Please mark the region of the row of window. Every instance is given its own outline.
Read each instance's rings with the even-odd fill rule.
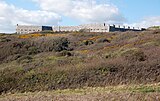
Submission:
[[[28,29],[30,30],[26,29],[17,29],[20,31],[24,31],[29,32],[27,31],[33,32],[37,31],[38,32],[41,30],[37,30],[33,29],[34,30]]]
[[[92,30],[108,30],[106,29],[89,29]]]
[[[17,34],[27,34],[27,32],[17,32]]]

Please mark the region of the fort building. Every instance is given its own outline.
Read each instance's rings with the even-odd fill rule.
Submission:
[[[67,31],[65,32],[69,31],[70,32],[79,31],[83,29],[84,29],[89,32],[107,32],[122,31],[120,32],[129,31],[140,31],[145,29],[134,28],[136,27],[123,26],[117,25],[118,26],[114,25],[110,25],[105,23],[96,23],[94,24],[85,24],[77,26],[54,26],[53,29],[54,32],[59,32],[59,31],[63,32]]]
[[[30,33],[39,32],[46,30],[51,30],[52,31],[53,30],[52,27],[48,26],[32,26],[22,25],[18,25],[17,23],[16,30],[17,34],[26,34]]]
[[[40,31],[50,30],[54,32],[72,32],[84,30],[88,32],[109,32],[122,31],[120,32],[129,31],[141,31],[146,29],[140,28],[142,29],[128,26],[112,25],[111,25],[104,23],[96,23],[94,24],[85,24],[77,26],[52,26],[54,27],[48,26],[33,26],[19,25],[17,24],[16,30],[17,34],[24,34],[36,32],[42,32]]]

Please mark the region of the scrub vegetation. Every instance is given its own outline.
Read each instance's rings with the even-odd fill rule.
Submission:
[[[124,97],[128,96],[128,99],[133,100],[135,99],[140,100],[141,98],[145,99],[143,100],[151,98],[153,101],[155,97],[160,98],[160,84],[159,86],[160,78],[160,30],[147,30],[149,31],[134,32],[130,31],[126,32],[93,33],[80,32],[66,33],[40,33],[21,35],[8,35],[4,34],[0,35],[0,99],[8,101],[10,99],[20,100],[24,99],[33,100],[48,100],[53,98],[54,100],[59,99],[68,101],[70,97],[73,101],[75,98],[85,100],[92,101],[96,99],[95,94],[99,100],[111,99],[115,97],[114,101],[121,96],[122,100],[127,99]],[[81,92],[78,96],[76,92]],[[48,96],[44,99],[43,96]],[[122,88],[118,88],[122,85]],[[22,96],[19,98],[16,96]],[[24,97],[28,95],[28,98]]]

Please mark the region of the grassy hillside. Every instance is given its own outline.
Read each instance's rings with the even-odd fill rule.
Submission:
[[[33,92],[69,89],[80,89],[84,87],[104,87],[108,86],[129,85],[144,85],[158,83],[160,82],[160,33],[159,29],[154,31],[132,32],[123,32],[101,33],[78,33],[47,34],[43,34],[17,35],[0,35],[0,93],[16,93]],[[160,92],[157,89],[156,92]]]

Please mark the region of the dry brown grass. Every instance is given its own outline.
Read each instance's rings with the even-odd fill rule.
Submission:
[[[23,100],[28,101],[122,101],[126,100],[129,101],[159,101],[160,99],[160,88],[159,84],[153,84],[151,85],[135,85],[125,86],[127,85],[117,86],[102,87],[92,88],[74,89],[59,90],[53,91],[38,92],[30,93],[25,93],[9,94],[1,95],[0,97],[0,101],[25,101]]]

